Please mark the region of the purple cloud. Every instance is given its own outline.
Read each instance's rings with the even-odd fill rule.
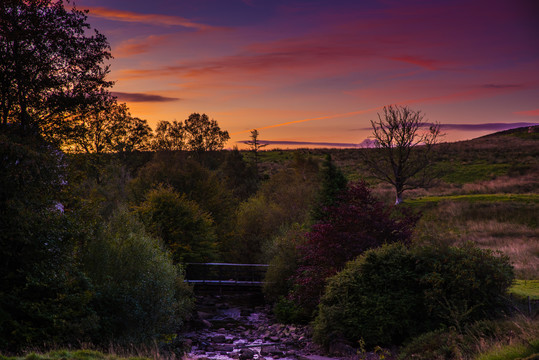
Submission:
[[[170,102],[182,100],[180,98],[166,97],[158,95],[141,93],[134,93],[116,92],[112,92],[112,95],[116,96],[119,99],[123,101],[138,102]]]

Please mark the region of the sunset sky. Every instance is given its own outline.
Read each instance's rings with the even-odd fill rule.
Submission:
[[[533,0],[325,0],[80,0],[75,2],[79,9],[89,9],[89,23],[107,37],[112,47],[111,80],[117,80],[113,91],[120,101],[128,104],[134,116],[147,119],[152,127],[160,120],[184,120],[193,112],[206,113],[231,134],[228,148],[248,139],[251,129],[259,129],[261,139],[271,141],[281,148],[315,146],[354,146],[368,138],[370,122],[385,104],[401,104],[425,112],[427,120],[441,122],[447,141],[469,139],[506,128],[539,123],[539,1]]]

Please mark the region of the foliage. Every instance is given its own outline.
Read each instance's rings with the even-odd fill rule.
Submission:
[[[193,113],[185,120],[183,128],[186,135],[186,144],[187,150],[198,152],[222,150],[224,146],[230,137],[227,131],[222,131],[215,120],[210,120],[206,114]]]
[[[308,323],[311,319],[311,315],[303,308],[297,305],[294,301],[282,296],[275,303],[273,307],[273,312],[277,319],[280,323],[303,324]]]
[[[451,326],[459,333],[463,333],[467,324],[498,315],[506,307],[505,296],[513,279],[512,268],[505,256],[496,256],[490,251],[482,250],[469,244],[463,247],[417,247],[409,250],[399,243],[368,251],[354,261],[349,263],[345,269],[330,279],[320,305],[319,314],[315,322],[315,340],[326,344],[336,334],[353,343],[362,337],[368,346],[397,344],[415,335],[444,326]]]
[[[347,190],[342,193],[337,204],[326,209],[328,217],[322,221],[312,226],[312,230],[306,235],[308,241],[299,248],[300,257],[298,270],[294,276],[295,285],[291,295],[303,308],[314,310],[323,291],[326,279],[344,268],[345,264],[370,248],[378,247],[386,243],[399,242],[405,243],[409,241],[414,224],[418,218],[407,213],[400,219],[392,214],[393,209],[384,205],[373,197],[364,182],[350,183]]]
[[[265,282],[263,289],[264,294],[269,301],[274,301],[287,295],[293,286],[292,277],[297,270],[298,262],[298,246],[305,244],[305,230],[298,225],[300,224],[295,224],[281,235],[277,235],[273,239],[271,248],[267,252],[267,256],[271,259],[269,263],[269,267],[266,273]]]
[[[217,240],[213,226],[213,219],[199,207],[197,203],[169,188],[160,187],[149,192],[145,202],[138,207],[137,211],[152,234],[162,239],[170,251],[175,262],[210,262],[216,260],[217,254]]]
[[[235,218],[233,243],[224,246],[228,249],[227,260],[238,262],[266,262],[270,260],[270,255],[266,254],[266,249],[271,246],[272,238],[285,231],[291,225],[297,223],[304,223],[307,219],[316,193],[317,183],[316,173],[318,169],[317,164],[308,159],[298,157],[289,167],[272,176],[268,181],[261,185],[257,193],[247,200],[239,205]]]
[[[94,153],[113,152],[131,152],[137,150],[148,150],[151,136],[151,130],[146,121],[141,119],[132,117],[125,104],[117,104],[116,100],[109,98],[91,105],[83,112],[74,118],[72,128],[72,134],[68,140],[67,144],[71,150],[78,152]]]
[[[227,151],[223,162],[219,169],[219,172],[226,182],[227,188],[231,190],[235,198],[240,201],[244,201],[245,200],[255,193],[258,187],[258,179],[256,169],[245,161],[242,153],[235,147],[232,151]]]
[[[433,174],[428,171],[432,163],[431,152],[440,135],[440,124],[427,124],[424,120],[424,115],[419,111],[414,111],[405,106],[391,106],[383,107],[383,115],[378,114],[378,121],[371,121],[377,151],[369,153],[364,159],[373,176],[384,182],[390,183],[394,187],[396,194],[396,204],[400,204],[402,200],[402,195],[404,191],[424,186],[432,179]],[[422,127],[428,127],[428,131],[422,132]]]
[[[77,239],[83,237],[78,221],[72,214],[63,214],[61,210],[62,191],[64,186],[64,161],[61,154],[37,137],[19,137],[5,133],[0,135],[0,254],[2,260],[0,264],[0,349],[14,351],[36,344],[64,344],[83,337],[83,333],[94,326],[93,312],[87,308],[90,297],[91,286],[78,269],[75,253]]]
[[[113,85],[104,78],[109,71],[105,63],[111,56],[106,38],[96,31],[89,37],[89,26],[85,12],[74,9],[68,12],[64,7],[64,2],[60,0],[45,0],[31,1],[7,0],[0,3],[0,82],[1,123],[4,128],[8,124],[20,124],[23,131],[37,131],[48,139],[63,142],[69,133],[71,117],[81,111],[88,105],[110,96],[106,89]]]
[[[167,121],[160,121],[156,127],[154,139],[152,141],[152,149],[158,151],[175,151],[184,150],[185,142],[185,130],[182,122],[175,121],[171,123]]]
[[[215,231],[219,239],[223,240],[230,237],[231,229],[234,219],[231,215],[234,211],[235,201],[231,192],[226,185],[226,179],[217,171],[212,171],[193,158],[188,153],[174,152],[160,152],[154,154],[154,158],[138,170],[138,176],[128,185],[132,203],[137,205],[145,201],[147,192],[161,185],[169,186],[177,192],[183,194],[190,200],[195,202],[206,212],[210,215],[214,222]]]
[[[316,204],[312,211],[312,217],[315,222],[323,219],[328,216],[326,209],[332,206],[336,203],[341,192],[346,189],[347,183],[348,183],[346,178],[340,170],[333,162],[330,154],[326,154],[325,160],[322,165],[321,173],[322,181],[321,187]]]
[[[344,338],[353,343],[360,339],[364,340],[367,346],[395,344],[420,331],[425,313],[422,308],[421,291],[415,271],[415,259],[409,255],[408,251],[401,243],[366,252],[357,260],[348,264],[345,269],[330,279],[320,303],[319,312],[314,324],[314,340],[327,345],[331,338]]]
[[[84,270],[95,287],[95,296],[93,305],[100,319],[100,327],[93,340],[103,344],[114,341],[116,343],[137,343],[150,341],[158,335],[178,331],[192,306],[192,296],[189,289],[184,285],[181,270],[173,264],[169,254],[162,249],[158,241],[145,232],[144,228],[133,216],[123,209],[115,214],[102,232],[98,232],[97,236],[87,244],[84,250]]]
[[[428,312],[431,320],[453,326],[460,331],[462,325],[469,322],[494,316],[507,304],[507,292],[512,283],[514,276],[513,269],[507,256],[480,249],[471,243],[467,243],[460,247],[442,247],[426,246],[416,248],[414,255],[418,260],[417,271],[421,276],[419,280],[424,289],[425,303],[425,308]]]

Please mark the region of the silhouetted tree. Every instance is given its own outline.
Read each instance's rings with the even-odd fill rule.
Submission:
[[[432,147],[438,142],[441,135],[439,123],[429,124],[424,121],[424,115],[419,111],[414,111],[406,106],[391,105],[383,108],[383,114],[378,114],[378,121],[371,121],[373,136],[376,141],[376,151],[364,151],[365,162],[375,177],[392,185],[396,192],[396,204],[400,204],[402,200],[402,195],[405,190],[413,189],[427,185],[435,175],[430,171]]]
[[[246,143],[249,147],[249,149],[254,155],[254,160],[256,169],[258,173],[258,171],[259,153],[260,149],[265,147],[269,144],[261,144],[259,138],[258,140],[259,133],[257,129],[253,129],[251,132],[251,140],[245,141],[245,145]]]
[[[192,113],[184,123],[184,128],[186,135],[186,144],[188,150],[198,152],[222,150],[230,137],[227,131],[222,131],[215,120],[210,120],[206,114]]]
[[[89,37],[86,12],[75,9],[67,11],[62,0],[5,0],[0,3],[0,109],[1,123],[4,127],[10,124],[19,124],[23,132],[39,132],[49,140],[61,142],[69,135],[69,123],[73,115],[79,112],[89,104],[111,96],[107,90],[113,83],[104,79],[110,70],[104,63],[111,57],[110,48],[105,36],[96,31]]]
[[[179,150],[183,150],[185,146],[185,130],[182,122],[175,121],[171,123],[168,121],[160,121],[157,126],[152,143],[152,149],[159,151],[159,150],[172,151]]]
[[[150,148],[151,129],[148,125],[146,120],[132,117],[126,105],[117,103],[115,99],[111,98],[93,104],[84,112],[75,117],[73,121],[73,132],[66,144],[76,152],[96,153],[113,152],[129,152],[137,150],[146,150]]]

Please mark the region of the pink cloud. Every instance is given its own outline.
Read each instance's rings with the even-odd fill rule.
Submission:
[[[116,58],[123,58],[141,54],[149,52],[153,47],[160,46],[170,40],[171,35],[151,35],[141,39],[130,39],[125,41],[121,43],[114,49],[113,53]]]
[[[520,111],[514,113],[518,115],[531,116],[539,116],[539,109],[535,109],[537,110],[534,110]]]

